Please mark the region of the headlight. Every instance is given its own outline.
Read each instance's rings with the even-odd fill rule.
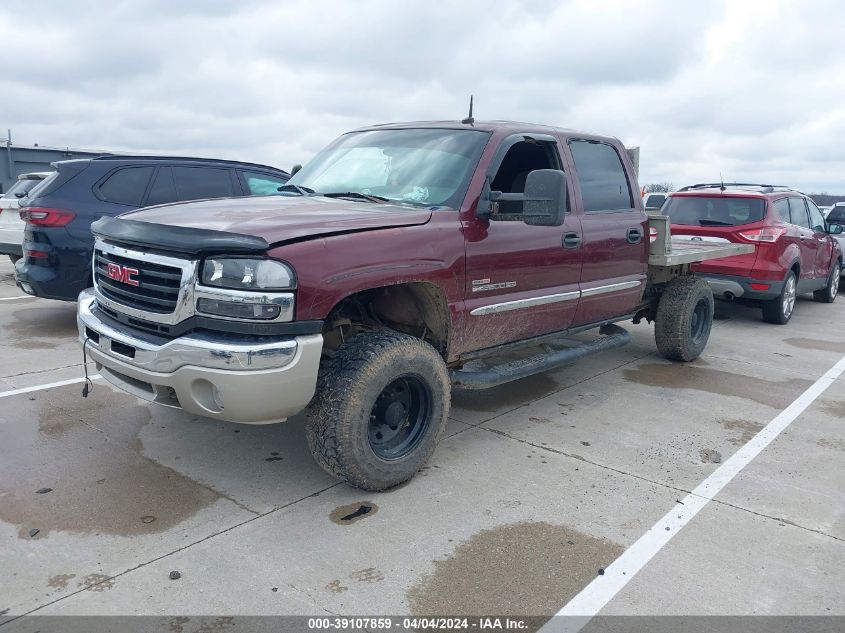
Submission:
[[[250,258],[236,258],[221,257],[206,259],[203,265],[201,279],[202,285],[241,290],[284,290],[293,288],[295,284],[295,278],[292,269],[283,263],[275,260]]]

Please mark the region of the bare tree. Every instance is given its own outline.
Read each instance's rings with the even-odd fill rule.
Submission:
[[[657,193],[668,193],[674,191],[675,187],[673,183],[669,182],[662,183],[654,183],[645,185],[645,192],[648,193],[656,192]]]

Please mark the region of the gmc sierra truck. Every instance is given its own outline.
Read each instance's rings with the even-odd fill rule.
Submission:
[[[587,354],[625,344],[629,334],[615,322],[654,320],[657,347],[666,358],[689,362],[704,350],[712,326],[713,298],[709,285],[688,273],[691,262],[746,253],[751,246],[673,241],[665,217],[645,214],[629,156],[617,139],[556,128],[509,122],[433,122],[374,126],[340,136],[281,187],[278,196],[197,201],[152,207],[95,222],[94,288],[79,295],[79,335],[85,352],[108,382],[140,398],[201,416],[241,423],[274,423],[305,410],[307,441],[317,462],[328,472],[364,490],[384,490],[410,479],[432,454],[446,426],[452,388],[488,388],[562,365]],[[592,329],[597,335],[586,342],[566,337]]]

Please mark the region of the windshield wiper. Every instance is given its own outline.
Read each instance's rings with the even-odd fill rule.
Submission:
[[[315,193],[313,189],[292,184],[286,184],[277,188],[277,191],[282,192],[288,191],[296,193],[300,195],[310,195]]]
[[[317,195],[332,198],[347,198],[360,199],[378,203],[385,202],[391,201],[387,198],[370,194],[365,194],[358,192],[330,192],[326,193],[322,192]]]
[[[735,226],[734,223],[717,220],[709,219],[699,219],[698,221],[701,226]]]

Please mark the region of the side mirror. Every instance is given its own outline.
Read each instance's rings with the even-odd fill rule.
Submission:
[[[523,213],[523,220],[525,224],[537,226],[560,226],[564,222],[567,193],[567,182],[565,173],[559,170],[543,169],[533,171],[529,173],[526,180]]]
[[[842,234],[845,229],[842,225],[838,224],[827,224],[827,233],[833,235],[837,235]]]
[[[301,164],[295,164],[292,168],[290,174],[292,176],[296,174],[297,172],[301,170],[302,166]]]

